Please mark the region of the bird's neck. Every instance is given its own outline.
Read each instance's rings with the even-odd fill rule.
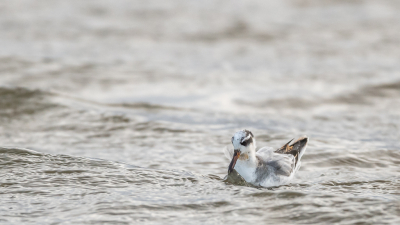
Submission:
[[[249,157],[249,162],[252,166],[257,167],[258,163],[258,160],[256,156],[256,152],[254,148],[251,152],[250,150]]]
[[[241,154],[239,158],[239,161],[244,164],[248,164],[246,165],[252,167],[257,167],[258,163],[258,158],[257,160],[255,149],[251,149],[249,152]]]

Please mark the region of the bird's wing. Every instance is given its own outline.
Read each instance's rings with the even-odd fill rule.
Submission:
[[[259,149],[256,153],[256,155],[269,155],[273,153],[274,151],[275,150],[271,147],[263,147]]]
[[[223,150],[224,153],[226,157],[230,160],[233,158],[234,151],[232,146],[226,146]]]
[[[269,172],[267,173],[273,173],[277,175],[288,176],[290,176],[293,171],[295,167],[295,158],[293,155],[289,154],[281,154],[277,153],[271,148],[267,148],[266,147],[257,151],[256,155],[259,159],[261,163],[259,170],[264,170]]]

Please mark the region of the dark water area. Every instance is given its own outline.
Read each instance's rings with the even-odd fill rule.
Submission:
[[[285,1],[107,1],[38,1],[0,1],[0,203],[0,224],[332,224],[400,224],[400,28],[400,3],[396,1],[321,1],[307,0]],[[302,166],[289,185],[269,188],[262,188],[225,180],[229,162],[222,153],[236,131],[245,128],[251,130],[256,138],[258,148],[265,146],[280,147],[291,139],[307,135],[311,140],[302,159]]]

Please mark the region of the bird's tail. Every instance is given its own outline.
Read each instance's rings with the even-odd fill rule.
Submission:
[[[306,149],[308,142],[309,138],[307,137],[301,137],[291,144],[289,143],[291,143],[293,139],[283,146],[275,151],[276,153],[287,154],[291,154],[295,157],[296,161],[296,165],[300,160]]]

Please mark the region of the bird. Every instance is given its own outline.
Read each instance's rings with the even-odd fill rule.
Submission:
[[[309,139],[308,137],[302,137],[291,143],[293,139],[281,147],[275,150],[270,147],[264,147],[256,151],[256,141],[252,132],[245,129],[235,133],[231,140],[233,148],[225,148],[224,153],[231,161],[228,168],[228,176],[233,172],[231,171],[236,170],[246,182],[256,186],[268,187],[277,186],[288,184],[295,174],[299,169],[301,165],[300,161],[306,149]]]

